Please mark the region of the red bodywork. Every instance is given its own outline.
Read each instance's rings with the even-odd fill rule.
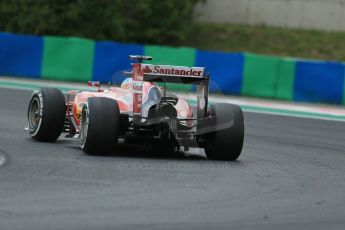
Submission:
[[[71,105],[72,107],[73,117],[77,126],[81,125],[80,124],[80,118],[83,106],[86,102],[89,97],[105,97],[113,99],[117,101],[121,113],[126,113],[133,116],[133,89],[131,81],[129,84],[121,87],[111,87],[107,90],[99,90],[98,92],[90,91],[84,91],[78,93],[74,91],[70,91],[68,95],[75,95],[74,99]],[[178,102],[175,106],[179,118],[192,118],[193,116],[192,108],[189,105],[185,100],[179,98]],[[155,83],[147,82],[143,82],[142,87],[142,105],[149,99],[147,95],[154,87],[157,93],[162,94],[160,88]],[[143,117],[147,116],[147,111],[142,111]]]

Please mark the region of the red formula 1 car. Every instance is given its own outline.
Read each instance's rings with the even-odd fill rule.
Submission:
[[[102,90],[99,82],[89,82],[89,84],[98,87],[98,91],[70,91],[67,95],[67,103],[62,92],[54,88],[41,88],[33,93],[28,108],[28,129],[31,137],[36,140],[49,142],[57,139],[63,131],[68,133],[67,137],[78,139],[82,150],[89,154],[102,154],[110,151],[115,152],[120,143],[133,144],[145,144],[150,143],[154,149],[165,151],[179,150],[182,146],[185,152],[191,147],[204,148],[207,158],[227,160],[236,160],[241,154],[244,136],[244,126],[243,113],[239,106],[231,104],[208,104],[208,96],[209,75],[205,74],[205,69],[201,67],[192,67],[161,65],[143,64],[142,60],[151,60],[151,57],[143,56],[129,56],[139,62],[132,64],[132,72],[123,72],[127,77],[119,87],[110,87],[106,90]],[[193,106],[183,99],[166,93],[166,87],[161,88],[158,82],[167,83],[192,84],[196,86],[196,105]]]

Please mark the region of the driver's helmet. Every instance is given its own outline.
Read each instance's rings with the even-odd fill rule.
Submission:
[[[126,78],[121,84],[121,88],[124,89],[130,89],[132,86],[132,78]]]

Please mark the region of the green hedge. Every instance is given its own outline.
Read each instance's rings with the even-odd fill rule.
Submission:
[[[148,43],[160,44],[165,43],[173,44],[186,37],[191,25],[193,13],[194,5],[202,0],[122,0],[74,0],[76,1],[64,0],[0,0],[0,31],[29,34],[46,35],[76,36],[90,38],[100,40],[114,40],[127,42]]]

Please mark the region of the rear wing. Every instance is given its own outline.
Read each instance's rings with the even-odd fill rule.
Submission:
[[[207,84],[209,78],[204,75],[205,68],[201,67],[192,67],[192,68],[181,66],[160,65],[142,64],[140,65],[143,70],[143,75],[144,73],[143,79],[144,81],[157,82],[175,83],[186,84]]]
[[[142,75],[139,77],[141,81],[158,82],[174,83],[187,84],[208,84],[209,76],[205,74],[205,67],[191,67],[181,66],[165,65],[161,65],[145,64],[141,62],[144,60],[152,60],[151,56],[129,55],[131,60],[138,60],[138,63],[131,64],[133,69],[131,72],[125,72],[125,75],[129,76],[133,76],[134,72],[134,65],[137,69],[140,65],[139,73],[135,73]]]
[[[125,75],[132,76],[133,84],[133,117],[134,121],[140,122],[142,115],[142,103],[143,85],[143,81],[154,82],[174,83],[185,84],[192,84],[196,85],[197,91],[197,118],[204,118],[206,115],[208,99],[208,95],[209,75],[205,75],[205,67],[191,67],[181,66],[163,65],[159,65],[145,64],[141,62],[144,60],[152,60],[152,57],[147,56],[133,55],[129,55],[130,59],[139,61],[136,63],[132,63],[132,72],[125,72]]]

